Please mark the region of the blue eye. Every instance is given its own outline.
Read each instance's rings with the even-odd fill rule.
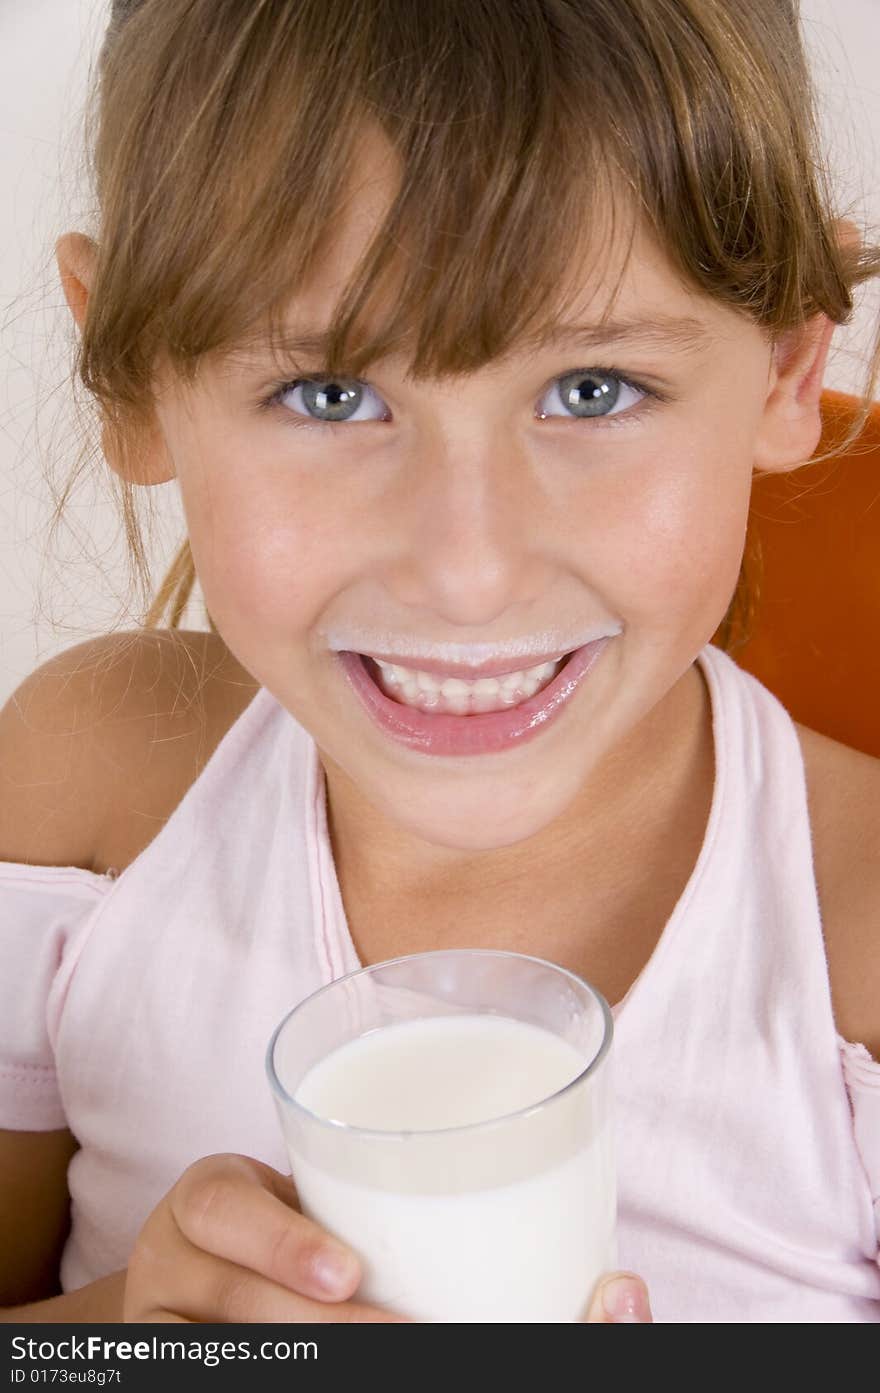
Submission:
[[[323,427],[390,420],[390,416],[374,389],[358,379],[317,375],[276,384],[270,395],[257,402],[260,410],[282,407],[288,424],[298,428]],[[562,410],[538,408],[538,419],[556,418],[580,420],[634,415],[633,408],[646,398],[662,401],[668,399],[663,393],[636,383],[609,369],[577,369],[555,378],[540,401],[555,400]]]
[[[639,388],[614,372],[595,369],[585,370],[581,369],[566,374],[555,379],[547,396],[556,398],[563,405],[563,412],[539,411],[539,415],[542,419],[552,415],[570,413],[579,420],[620,414],[647,396],[654,395],[644,388]],[[627,394],[635,397],[636,401],[626,400]],[[622,398],[623,402],[621,409],[617,410]]]
[[[314,424],[328,425],[355,421],[388,419],[381,414],[363,416],[363,409],[371,397],[378,402],[376,395],[369,386],[354,379],[317,377],[299,379],[279,386],[264,405],[280,404]],[[300,404],[296,400],[296,393],[301,393]]]

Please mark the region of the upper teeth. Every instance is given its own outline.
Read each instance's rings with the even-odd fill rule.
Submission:
[[[451,676],[447,677],[376,660],[387,682],[400,685],[415,684],[420,690],[450,697],[475,695],[480,696],[492,696],[502,692],[510,692],[543,682],[555,673],[563,659],[539,664],[528,669],[512,672],[495,677],[482,677],[472,680]]]

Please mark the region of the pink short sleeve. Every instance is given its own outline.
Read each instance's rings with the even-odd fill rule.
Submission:
[[[842,1065],[853,1114],[853,1126],[856,1143],[868,1180],[877,1224],[878,1242],[880,1246],[880,1062],[873,1059],[864,1045],[846,1041],[839,1037]]]
[[[68,1126],[58,1087],[47,1021],[47,998],[74,931],[82,925],[110,885],[104,878],[78,868],[38,867],[0,861],[0,1129],[46,1131]]]

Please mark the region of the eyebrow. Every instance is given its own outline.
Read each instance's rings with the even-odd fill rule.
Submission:
[[[640,343],[650,346],[670,347],[686,351],[706,348],[714,337],[709,329],[702,321],[689,316],[679,317],[659,315],[645,320],[627,319],[596,324],[563,323],[554,325],[532,337],[529,342],[539,346],[560,342],[576,343],[580,346],[590,348],[612,344]]]
[[[615,345],[639,345],[691,352],[703,350],[714,341],[714,335],[704,323],[696,318],[656,315],[649,319],[625,319],[595,324],[559,321],[522,339],[522,344],[531,350],[566,344],[586,349]],[[281,356],[288,355],[319,361],[326,356],[327,333],[317,329],[296,329],[291,327],[283,332],[278,344]],[[266,336],[258,336],[224,356],[230,363],[248,363],[270,348]]]

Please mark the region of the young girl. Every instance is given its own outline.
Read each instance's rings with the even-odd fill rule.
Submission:
[[[44,665],[15,695],[0,720],[2,1299],[7,1320],[391,1320],[407,1316],[358,1303],[358,1260],[299,1213],[263,1063],[270,1031],[297,1000],[358,965],[439,947],[492,947],[546,957],[594,982],[614,1008],[621,1268],[594,1293],[589,1321],[651,1320],[674,1321],[877,1321],[880,1311],[874,1197],[880,1188],[880,766],[803,727],[717,644],[740,603],[752,471],[795,471],[818,448],[822,380],[833,327],[851,314],[853,287],[880,270],[880,255],[837,221],[815,146],[807,73],[793,0],[219,0],[138,0],[116,7],[99,63],[93,142],[97,226],[58,242],[59,273],[80,333],[77,370],[99,405],[106,461],[120,478],[135,558],[134,489],[176,478],[189,541],[143,630],[82,645]],[[210,634],[174,630],[196,574],[212,620]]]

